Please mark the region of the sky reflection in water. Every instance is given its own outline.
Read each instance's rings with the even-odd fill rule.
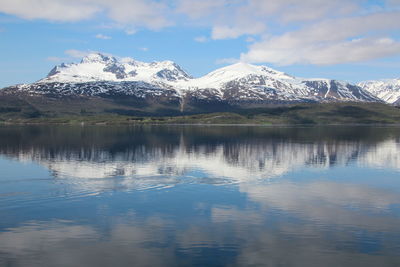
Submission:
[[[40,126],[22,127],[12,126],[0,128],[0,262],[0,266],[99,266],[122,265],[153,266],[180,265],[219,266],[224,265],[311,266],[400,266],[400,127],[295,127],[279,128],[257,127],[183,127],[173,126],[121,127],[92,127]]]

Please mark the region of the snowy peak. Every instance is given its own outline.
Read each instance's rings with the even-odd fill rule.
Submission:
[[[155,78],[159,78],[163,80],[172,81],[177,81],[181,80],[185,81],[192,78],[192,77],[183,70],[179,65],[174,62],[170,61],[164,61],[160,62],[154,62],[149,64],[158,70],[155,74]]]
[[[361,82],[357,85],[359,86],[365,90],[373,94],[381,99],[386,102],[392,104],[399,104],[400,106],[400,78],[398,79],[394,79],[374,80]]]
[[[190,76],[177,64],[171,61],[154,62],[148,63],[137,61],[131,58],[124,58],[120,60],[114,57],[98,53],[93,53],[84,57],[80,63],[62,64],[52,69],[46,78],[39,81],[40,82],[80,83],[84,82],[107,81],[117,82],[118,81],[142,81],[150,83],[173,82],[190,79]]]
[[[223,67],[213,71],[202,77],[193,80],[189,82],[187,86],[194,88],[206,88],[223,89],[228,84],[233,82],[252,84],[267,85],[262,81],[269,80],[293,80],[294,78],[282,72],[277,71],[273,69],[263,66],[254,65],[242,62],[240,62],[224,67]]]
[[[227,80],[231,80],[244,77],[249,75],[272,76],[278,78],[286,78],[291,79],[292,77],[286,74],[264,66],[259,66],[246,63],[242,62],[238,62],[240,63],[233,64],[216,70],[203,77],[206,78],[211,78],[209,79],[215,78]]]
[[[82,64],[99,63],[106,64],[113,63],[117,62],[116,58],[111,56],[109,56],[99,53],[91,53],[83,58],[81,61]]]

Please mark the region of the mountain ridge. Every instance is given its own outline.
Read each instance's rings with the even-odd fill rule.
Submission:
[[[388,79],[374,80],[364,81],[357,84],[359,86],[365,90],[375,95],[387,103],[395,105],[400,105],[400,78],[396,78],[398,79]]]
[[[285,103],[308,102],[380,102],[381,100],[358,86],[346,82],[329,79],[309,79],[292,76],[265,66],[252,65],[247,63],[241,62],[217,69],[199,78],[193,78],[177,64],[171,61],[166,61],[146,63],[129,58],[120,59],[99,53],[92,53],[83,58],[80,63],[61,64],[53,68],[46,77],[32,84],[24,84],[8,87],[5,92],[22,92],[32,95],[66,96],[71,95],[98,96],[129,95],[143,99],[150,98],[154,100],[160,97],[173,99],[182,103],[193,102],[223,102],[231,104],[240,103]]]

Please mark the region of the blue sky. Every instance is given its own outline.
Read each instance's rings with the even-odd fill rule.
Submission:
[[[379,1],[345,0],[330,1],[308,0],[139,0],[1,0],[0,5],[0,87],[20,83],[33,82],[45,76],[53,66],[62,62],[75,62],[91,51],[105,52],[120,57],[131,57],[143,61],[174,60],[193,76],[200,76],[215,69],[240,60],[256,64],[264,64],[296,76],[309,77],[326,77],[357,82],[362,80],[400,77],[400,0]]]

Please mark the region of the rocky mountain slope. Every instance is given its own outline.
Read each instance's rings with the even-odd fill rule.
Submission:
[[[287,103],[310,102],[382,102],[377,97],[358,86],[345,82],[328,79],[307,79],[294,77],[264,66],[259,66],[243,63],[239,63],[218,69],[200,78],[193,78],[174,62],[168,61],[145,63],[130,58],[118,59],[114,57],[98,53],[93,53],[83,58],[80,63],[62,64],[52,69],[47,77],[31,84],[22,84],[6,88],[0,92],[4,94],[22,94],[34,96],[67,97],[67,96],[104,97],[108,98],[126,96],[147,101],[168,103],[169,102],[179,103],[181,109],[185,109],[185,105],[204,103],[215,103],[233,105],[244,105],[248,103]]]
[[[400,79],[387,79],[383,80],[376,80],[360,82],[358,85],[359,86],[365,90],[378,97],[389,104],[400,105]]]

